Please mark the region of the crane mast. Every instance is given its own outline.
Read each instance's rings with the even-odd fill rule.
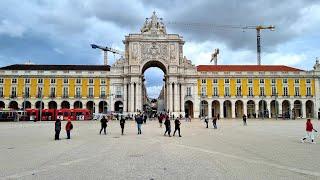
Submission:
[[[261,30],[265,30],[268,29],[272,31],[276,30],[275,29],[275,26],[272,25],[268,26],[259,25],[253,26],[247,26],[229,25],[221,25],[206,23],[200,23],[190,22],[192,23],[184,22],[168,22],[168,24],[176,25],[180,25],[188,27],[203,27],[211,29],[217,29],[215,28],[226,29],[240,29],[244,30],[249,29],[254,29],[256,30],[257,46],[257,64],[260,65],[261,65]]]
[[[107,47],[103,47],[95,44],[91,44],[91,48],[95,49],[99,49],[103,51],[104,53],[104,65],[107,65],[108,63],[108,52],[113,52],[111,53],[115,54],[121,55],[122,58],[124,56],[124,52],[105,46]]]

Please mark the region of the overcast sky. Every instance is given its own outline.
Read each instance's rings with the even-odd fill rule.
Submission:
[[[186,42],[184,48],[184,55],[195,64],[209,64],[211,53],[215,48],[220,48],[219,64],[256,64],[256,30],[227,29],[207,27],[208,24],[245,26],[250,25],[276,25],[276,31],[262,31],[262,64],[280,64],[292,66],[308,70],[312,69],[316,57],[320,56],[320,0],[255,0],[251,1],[235,0],[208,0],[186,1],[170,0],[166,1],[132,0],[123,1],[99,0],[30,0],[26,1],[16,0],[0,0],[0,67],[16,63],[24,63],[29,60],[37,64],[103,64],[102,54],[98,51],[90,48],[89,43],[95,43],[119,49],[124,50],[122,42],[124,36],[130,33],[138,33],[146,17],[150,17],[154,9],[167,25],[167,32],[181,34]],[[155,78],[164,74],[159,70],[150,69],[145,75],[147,79],[148,91],[151,96],[156,97],[163,77]],[[189,26],[172,24],[172,22],[187,23],[197,23],[201,25]],[[114,63],[114,57],[110,56],[110,63]]]

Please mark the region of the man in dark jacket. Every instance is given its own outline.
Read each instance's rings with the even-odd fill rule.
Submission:
[[[138,134],[142,134],[141,127],[143,123],[143,119],[141,115],[139,114],[137,115],[136,115],[135,119],[137,124],[138,132]]]
[[[146,124],[147,116],[147,114],[144,114],[143,119],[144,124]]]
[[[216,125],[217,121],[217,117],[215,115],[212,120],[213,125],[214,129],[217,129],[217,123]]]
[[[121,115],[120,123],[121,131],[122,136],[124,133],[125,117],[124,119],[123,115]]]
[[[60,135],[61,127],[61,123],[60,119],[57,119],[55,122],[55,140],[60,140],[59,135]]]
[[[206,124],[206,128],[208,128],[208,124],[209,120],[207,116],[204,118],[204,120]]]
[[[183,137],[180,135],[180,126],[181,122],[180,122],[179,118],[176,118],[175,123],[175,130],[173,135],[174,137],[176,132],[178,129],[179,137]]]
[[[106,135],[106,129],[108,120],[104,117],[106,116],[103,116],[100,121],[101,123],[101,127],[99,135],[100,133],[101,135],[102,130],[104,130],[104,134]]]
[[[171,134],[171,125],[170,121],[169,116],[167,116],[165,122],[164,122],[166,130],[164,134],[165,137],[167,132],[170,138],[171,137],[170,132]]]

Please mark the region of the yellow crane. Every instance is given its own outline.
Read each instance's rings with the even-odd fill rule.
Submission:
[[[168,24],[181,26],[192,27],[202,27],[212,29],[220,28],[225,29],[241,29],[244,31],[248,29],[254,29],[256,30],[257,40],[257,64],[260,65],[261,65],[261,30],[269,30],[273,31],[275,30],[275,26],[273,25],[265,26],[261,25],[251,26],[246,26],[228,25],[221,25],[206,23],[200,23],[182,22],[168,22]],[[215,58],[217,58],[216,55]]]

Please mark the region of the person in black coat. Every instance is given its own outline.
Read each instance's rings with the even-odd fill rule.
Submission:
[[[247,119],[247,118],[245,114],[243,116],[243,125],[246,126],[247,125],[247,121],[246,123]]]
[[[171,134],[171,123],[169,117],[170,116],[167,116],[165,122],[164,123],[166,130],[164,134],[165,137],[167,132],[170,138],[171,137],[170,132]]]
[[[212,120],[213,125],[214,129],[217,129],[217,117],[215,115]]]
[[[175,130],[173,134],[174,137],[177,130],[179,134],[179,137],[182,137],[180,133],[180,127],[181,123],[179,119],[180,118],[176,118],[175,123]]]
[[[141,127],[143,123],[143,119],[142,115],[138,114],[140,115],[136,115],[135,119],[137,124],[138,132],[138,134],[142,134]]]
[[[147,114],[144,114],[143,119],[144,124],[146,124],[147,118]]]
[[[106,134],[106,129],[108,120],[104,117],[106,116],[103,116],[101,120],[100,119],[101,125],[100,133],[99,133],[100,135],[103,129],[104,131],[105,136]]]
[[[209,120],[207,116],[206,116],[204,120],[206,124],[206,128],[208,128],[208,124]]]
[[[123,136],[124,132],[125,119],[122,115],[120,121],[121,133]]]
[[[55,122],[55,140],[60,140],[59,135],[60,135],[61,127],[61,123],[60,119],[57,119]]]

